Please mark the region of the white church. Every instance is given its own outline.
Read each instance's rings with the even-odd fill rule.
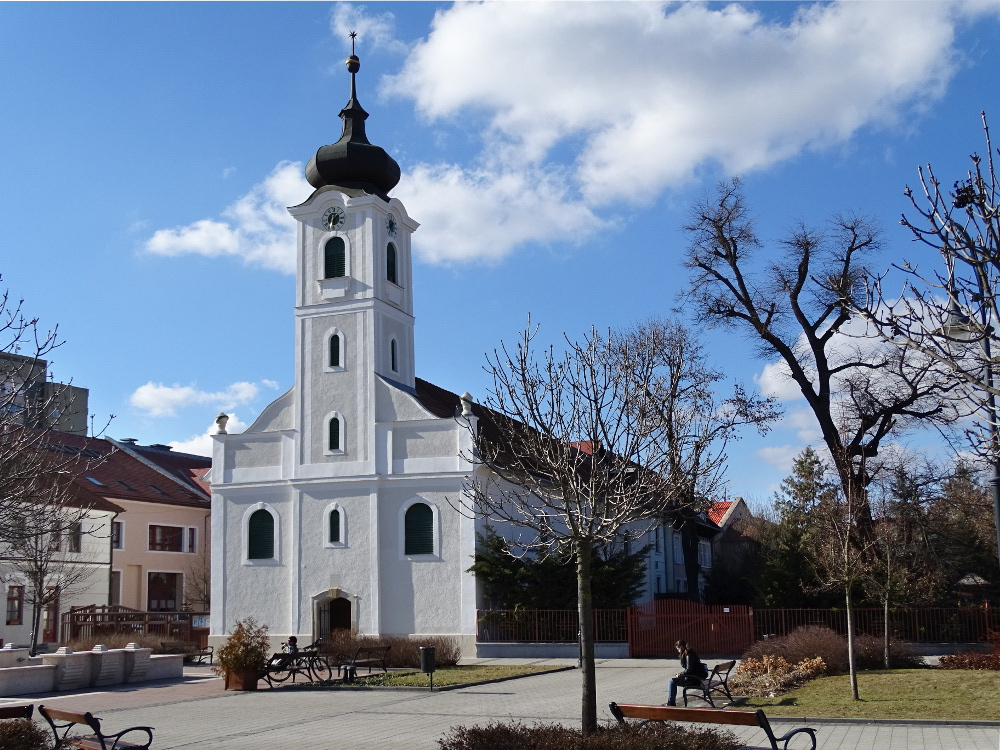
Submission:
[[[477,586],[470,572],[481,522],[463,516],[450,505],[462,496],[464,480],[473,471],[471,430],[477,422],[463,398],[415,377],[411,236],[419,227],[399,200],[388,195],[400,178],[399,166],[383,149],[368,142],[365,130],[366,113],[356,98],[355,76],[361,64],[353,54],[349,59],[351,98],[340,114],[344,128],[339,142],[319,148],[305,170],[314,191],[303,204],[288,209],[297,222],[295,386],[267,407],[243,434],[217,434],[212,455],[212,638],[218,641],[241,619],[251,615],[268,626],[275,642],[295,634],[303,645],[340,627],[371,635],[444,635],[459,638],[465,653],[475,653]],[[660,527],[648,562],[649,596],[673,590],[672,530]]]

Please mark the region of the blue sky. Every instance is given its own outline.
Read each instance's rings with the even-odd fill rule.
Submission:
[[[397,195],[417,221],[415,274],[417,375],[455,391],[485,394],[484,353],[523,329],[529,312],[547,340],[664,316],[685,319],[675,296],[685,283],[683,224],[691,203],[729,175],[741,173],[763,237],[771,244],[799,220],[818,225],[836,211],[864,210],[885,225],[884,264],[919,253],[897,221],[919,164],[931,162],[946,184],[962,176],[970,153],[983,147],[978,112],[1000,113],[1000,4],[987,2],[699,3],[263,3],[0,3],[0,270],[4,284],[45,325],[58,325],[65,344],[50,357],[54,378],[87,387],[98,424],[114,413],[108,434],[199,450],[220,409],[245,425],[292,382],[292,235],[285,209],[308,196],[301,168],[318,147],[339,138],[338,112],[347,99],[347,29],[359,30],[359,98],[369,113],[368,134],[403,167]],[[735,380],[782,394],[786,418],[764,439],[751,433],[730,448],[730,494],[766,501],[801,447],[817,438],[802,403],[769,377],[751,342],[715,331],[703,332],[710,360]],[[930,436],[910,437],[911,450],[932,450]]]

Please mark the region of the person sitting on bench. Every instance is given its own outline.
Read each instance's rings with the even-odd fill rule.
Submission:
[[[699,685],[701,681],[707,678],[708,672],[706,665],[701,661],[694,650],[683,640],[678,640],[675,645],[680,657],[680,664],[683,671],[670,679],[667,706],[676,706],[676,700],[678,687],[689,685]]]

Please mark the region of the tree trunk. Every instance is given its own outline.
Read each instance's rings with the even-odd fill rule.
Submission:
[[[592,542],[578,540],[576,544],[577,561],[578,609],[579,622],[580,660],[582,676],[582,731],[585,736],[597,730],[596,679],[594,646],[593,609],[591,587]]]
[[[889,613],[889,597],[887,593],[883,602],[883,643],[884,669],[890,669],[890,636]]]
[[[845,596],[847,627],[847,642],[850,682],[853,700],[860,700],[859,696],[855,655],[854,619],[853,598],[849,583],[845,588]]]
[[[29,656],[33,657],[36,655],[42,607],[36,600],[32,604],[32,623],[29,648]]]
[[[688,600],[695,602],[701,602],[700,579],[701,570],[698,555],[699,535],[694,521],[686,518],[681,528],[681,536],[684,561],[685,575],[688,585]]]

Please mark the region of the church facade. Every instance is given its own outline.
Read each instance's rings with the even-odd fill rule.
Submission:
[[[354,80],[359,64],[353,55],[348,61],[352,84],[351,99],[341,113],[343,134],[339,142],[319,149],[306,170],[315,191],[303,204],[288,209],[298,224],[295,317],[295,383],[242,434],[215,436],[211,479],[213,540],[212,635],[223,636],[240,619],[251,616],[268,625],[275,639],[296,635],[301,644],[341,626],[366,634],[443,634],[475,641],[476,586],[471,573],[477,524],[451,507],[461,498],[464,478],[471,472],[470,410],[463,416],[460,398],[415,377],[411,236],[418,226],[398,199],[387,196],[399,178],[399,168],[386,152],[368,142],[364,127],[367,116],[356,99]]]

